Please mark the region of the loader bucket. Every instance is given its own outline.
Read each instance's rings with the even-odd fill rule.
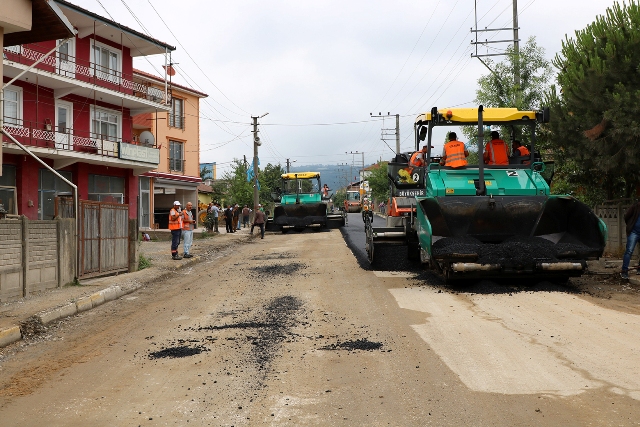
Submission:
[[[274,211],[274,224],[281,227],[284,226],[288,226],[296,228],[303,228],[315,224],[319,224],[326,225],[326,204],[322,203],[318,203],[316,204],[290,204],[277,206]]]
[[[467,258],[483,263],[499,263],[517,258],[519,263],[528,263],[527,257],[533,261],[546,259],[556,262],[560,259],[572,259],[583,260],[601,256],[605,246],[604,228],[593,212],[585,205],[570,196],[501,196],[495,197],[477,196],[427,198],[420,200],[419,221],[430,226],[421,228],[429,230],[432,255],[437,259]],[[422,235],[421,244],[430,241]]]

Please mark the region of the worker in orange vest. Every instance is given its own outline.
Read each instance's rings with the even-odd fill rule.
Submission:
[[[426,166],[427,147],[425,144],[422,148],[422,150],[414,152],[412,156],[411,157],[409,164],[412,166],[417,167],[421,167]]]
[[[449,141],[444,145],[442,157],[440,163],[441,165],[455,168],[459,168],[468,165],[466,158],[469,154],[464,143],[457,140],[457,134],[454,132],[449,132]]]
[[[486,164],[491,165],[508,165],[509,163],[507,148],[505,141],[501,140],[497,131],[491,131],[491,140],[485,147],[483,157]]]
[[[169,229],[171,233],[172,238],[171,249],[172,259],[176,260],[180,260],[183,258],[178,255],[178,249],[182,232],[182,216],[180,213],[180,202],[175,200],[173,207],[170,211],[169,216]]]
[[[512,144],[512,152],[513,156],[530,156],[530,151],[517,140],[514,140]]]

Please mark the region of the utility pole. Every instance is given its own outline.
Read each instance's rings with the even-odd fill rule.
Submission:
[[[520,78],[520,71],[519,42],[517,0],[513,0],[513,40],[514,52],[516,59],[514,66],[514,82],[516,86],[516,107],[520,108],[521,97]]]
[[[253,146],[254,150],[253,163],[254,185],[253,198],[254,210],[258,209],[259,201],[258,178],[258,148],[261,144],[260,139],[258,135],[258,119],[266,116],[269,113],[266,113],[260,116],[252,116],[253,122],[253,126],[254,142]]]
[[[373,118],[384,118],[388,117],[395,116],[396,122],[395,127],[395,131],[393,134],[385,133],[385,131],[389,131],[393,129],[382,129],[382,140],[386,142],[384,136],[391,136],[395,135],[396,140],[395,149],[395,154],[400,153],[400,114],[391,115],[389,111],[386,115],[382,115],[380,111],[375,117],[371,112],[370,115]]]
[[[290,161],[290,160],[288,157],[286,160],[286,169],[287,173],[290,173],[290,167],[292,163],[296,162],[296,160]]]

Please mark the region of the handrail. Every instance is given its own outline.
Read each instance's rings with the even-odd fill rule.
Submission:
[[[25,65],[33,65],[36,61],[41,61],[34,68],[50,72],[64,77],[68,77],[97,85],[126,94],[142,98],[157,103],[166,104],[166,98],[170,98],[170,92],[166,97],[164,90],[149,84],[134,80],[134,75],[107,67],[99,66],[89,60],[80,59],[72,55],[58,52],[43,58],[49,51],[37,45],[30,44],[5,47],[3,51],[6,60]]]

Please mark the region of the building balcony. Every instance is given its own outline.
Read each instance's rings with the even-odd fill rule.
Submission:
[[[138,175],[156,169],[160,161],[160,150],[154,145],[137,144],[112,136],[97,134],[92,132],[67,128],[62,129],[49,123],[40,123],[17,120],[6,117],[3,129],[19,142],[41,157],[54,159],[54,169],[59,169],[78,162],[123,168],[134,169],[134,174]],[[19,147],[3,134],[3,152],[11,154],[25,154]]]
[[[74,94],[131,109],[133,115],[160,110],[168,111],[170,107],[167,102],[170,95],[166,96],[165,91],[143,82],[133,80],[133,75],[98,65],[87,60],[83,60],[71,55],[53,52],[31,70],[20,77],[20,80],[27,80],[32,83],[37,81],[39,85],[54,89],[54,98],[60,98],[70,94]],[[3,53],[4,73],[5,77],[14,78],[47,54],[50,49],[44,48],[37,45],[19,45],[5,47]]]

